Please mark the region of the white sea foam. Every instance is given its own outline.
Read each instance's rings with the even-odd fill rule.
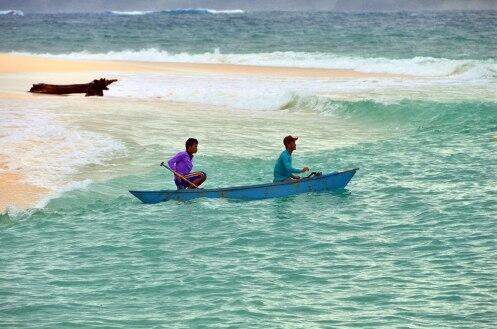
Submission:
[[[265,77],[224,75],[175,75],[142,73],[122,74],[118,77],[120,82],[108,91],[106,95],[120,97],[147,98],[161,98],[167,100],[186,102],[194,102],[233,108],[260,110],[273,110],[281,107],[295,95],[303,96],[312,95],[336,95],[340,98],[355,94],[363,98],[371,97],[373,99],[388,102],[404,97],[438,99],[449,90],[452,97],[463,99],[479,97],[483,99],[491,99],[495,88],[497,73],[496,61],[454,60],[416,57],[410,60],[341,57],[328,54],[317,54],[286,52],[282,53],[252,54],[222,54],[218,52],[198,55],[182,54],[170,55],[166,52],[154,50],[119,52],[105,54],[106,58],[121,60],[131,59],[140,60],[147,58],[152,61],[188,62],[197,63],[221,63],[307,67],[324,67],[386,73],[407,73],[424,78],[404,79],[346,79]],[[63,56],[74,58],[81,58],[87,55],[92,59],[101,59],[101,55],[77,53]]]
[[[117,15],[132,16],[136,16],[150,14],[155,12],[151,11],[110,11],[109,13]]]
[[[489,84],[485,82],[463,81],[455,81],[449,77],[434,79],[383,79],[379,80],[363,79],[346,79],[300,78],[218,75],[173,75],[142,73],[122,73],[115,76],[121,81],[107,92],[106,96],[141,98],[149,99],[156,98],[173,101],[198,103],[231,108],[258,110],[274,110],[282,107],[295,96],[307,96],[318,95],[340,99],[362,99],[366,98],[388,103],[402,98],[437,99],[449,94],[453,99],[491,99],[495,93],[495,83]]]
[[[24,16],[24,13],[20,10],[2,10],[4,11],[0,11],[0,15],[19,16]]]
[[[224,54],[217,50],[213,52],[200,54],[179,53],[175,54],[153,48],[137,50],[112,51],[105,53],[93,53],[86,51],[61,54],[52,54],[48,53],[40,54],[20,53],[27,55],[39,55],[57,58],[98,60],[126,60],[160,62],[205,63],[220,63],[246,65],[313,68],[348,69],[364,72],[401,74],[426,77],[438,77],[464,75],[476,78],[497,77],[497,62],[493,60],[455,60],[442,58],[418,57],[407,59],[368,58],[340,56],[329,53],[283,52],[244,54]]]
[[[1,109],[0,114],[0,152],[7,157],[7,169],[20,174],[31,184],[48,189],[51,194],[59,192],[61,188],[71,185],[70,175],[75,173],[84,166],[94,164],[100,164],[114,156],[126,152],[123,144],[106,135],[66,127],[53,116],[44,111],[31,109]]]
[[[218,10],[206,8],[178,8],[174,9],[161,11],[164,13],[189,14],[200,14],[204,13],[209,14],[243,14],[244,12],[245,11],[239,9],[229,10]]]
[[[157,11],[108,11],[107,13],[118,15],[125,15],[132,16],[152,14],[211,14],[242,14],[245,12],[241,9],[227,10],[218,10],[206,8],[176,8],[176,9]]]
[[[243,14],[244,12],[244,11],[240,9],[228,10],[221,10],[207,9],[207,11],[213,14]]]

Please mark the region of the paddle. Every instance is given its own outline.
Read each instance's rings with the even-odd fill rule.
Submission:
[[[160,166],[162,166],[169,170],[170,171],[174,174],[190,184],[190,186],[193,186],[194,188],[198,188],[198,186],[191,182],[186,178],[180,174],[170,168],[162,162],[161,162]]]
[[[304,178],[310,178],[314,176],[318,177],[322,175],[322,172],[312,172],[306,177]]]

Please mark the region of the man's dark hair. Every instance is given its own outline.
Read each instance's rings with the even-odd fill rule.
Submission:
[[[188,138],[185,143],[185,148],[187,149],[191,146],[197,144],[198,144],[198,140],[194,138]]]

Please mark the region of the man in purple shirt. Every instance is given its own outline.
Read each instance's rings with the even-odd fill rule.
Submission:
[[[189,183],[192,183],[198,187],[205,181],[207,177],[205,172],[191,172],[193,165],[192,160],[195,153],[197,154],[198,140],[194,138],[190,138],[186,141],[185,146],[186,150],[178,153],[174,156],[168,161],[169,168],[183,176],[185,179],[182,178],[175,174],[174,181],[178,189],[190,188],[194,188],[196,187]]]

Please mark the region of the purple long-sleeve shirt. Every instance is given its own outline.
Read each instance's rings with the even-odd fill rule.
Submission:
[[[182,175],[186,175],[190,173],[193,167],[192,159],[189,154],[185,151],[180,151],[182,152],[179,152],[168,161],[168,164],[171,169],[181,174]]]

